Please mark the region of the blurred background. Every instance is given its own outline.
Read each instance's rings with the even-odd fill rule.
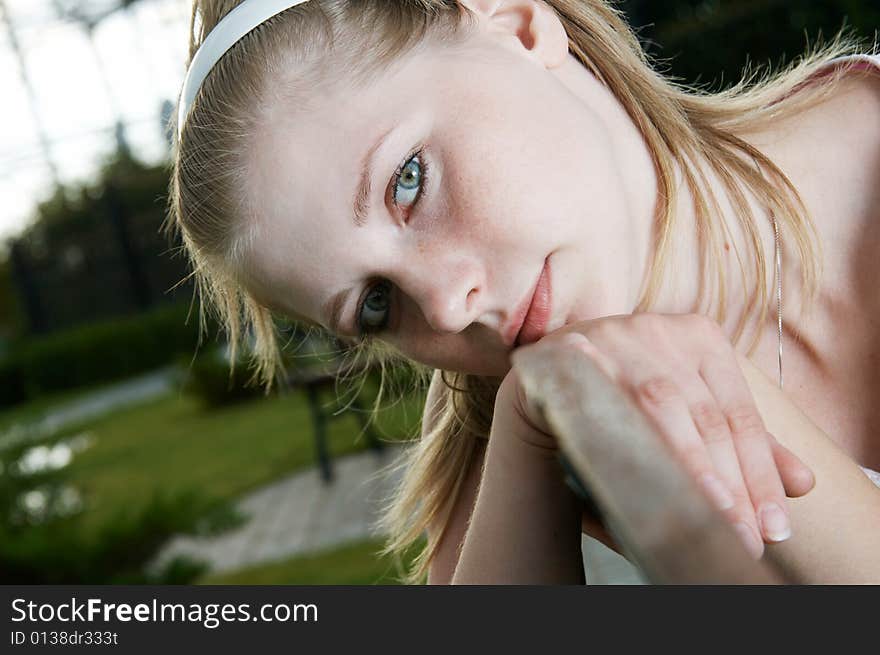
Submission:
[[[200,346],[192,285],[177,247],[158,234],[165,210],[170,134],[166,128],[184,75],[189,9],[187,0],[0,0],[0,319],[0,583],[160,583],[367,584],[396,582],[394,563],[375,555],[382,538],[371,528],[376,509],[396,478],[378,475],[417,431],[423,394],[405,371],[392,372],[401,396],[369,423],[367,410],[377,394],[377,374],[369,371],[357,384],[334,386],[334,345],[281,320],[278,327],[286,337],[290,387],[268,397],[247,386],[243,368],[230,381],[228,351],[214,324]],[[830,37],[845,25],[870,41],[880,25],[878,0],[630,0],[619,3],[650,53],[662,59],[670,75],[718,90],[737,80],[744,66],[788,62],[819,36]]]

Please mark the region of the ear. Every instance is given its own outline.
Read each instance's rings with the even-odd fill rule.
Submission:
[[[568,54],[568,36],[558,16],[546,3],[540,0],[457,0],[461,6],[475,15],[479,22],[490,34],[515,37],[520,47],[525,49],[528,55],[538,61],[549,69],[559,66],[565,61]]]

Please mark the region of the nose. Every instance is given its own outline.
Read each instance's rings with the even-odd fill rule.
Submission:
[[[478,262],[460,257],[423,259],[419,262],[413,262],[404,275],[408,282],[401,284],[401,288],[417,302],[428,325],[437,332],[456,333],[463,331],[480,316],[485,294],[485,277]]]

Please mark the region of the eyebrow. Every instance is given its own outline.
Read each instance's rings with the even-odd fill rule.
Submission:
[[[392,127],[385,131],[371,148],[367,152],[362,160],[360,176],[354,199],[353,210],[355,224],[360,227],[366,223],[370,208],[370,200],[372,185],[372,160],[376,153],[381,147],[394,128]]]

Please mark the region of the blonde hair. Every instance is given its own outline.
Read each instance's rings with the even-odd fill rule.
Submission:
[[[200,333],[205,330],[207,312],[213,311],[229,337],[234,364],[237,345],[249,327],[252,331],[253,378],[269,390],[284,374],[273,314],[246,289],[246,259],[257,222],[247,199],[238,195],[244,175],[249,135],[254,134],[279,87],[283,96],[306,104],[316,85],[353,75],[365,80],[389,62],[428,41],[449,45],[464,41],[476,21],[453,0],[311,0],[267,21],[229,51],[206,79],[178,143],[173,164],[166,231],[181,235],[200,297]],[[821,103],[833,93],[851,65],[845,63],[824,75],[816,75],[830,59],[863,51],[860,41],[841,32],[827,45],[815,47],[777,73],[748,73],[735,85],[718,93],[683,85],[664,75],[646,54],[620,11],[604,0],[546,0],[567,30],[570,52],[617,97],[643,135],[656,168],[658,181],[657,230],[648,280],[635,311],[648,311],[656,299],[668,261],[676,202],[675,166],[679,166],[695,204],[702,270],[699,303],[711,292],[706,280],[714,279],[715,320],[725,321],[726,290],[721,251],[729,226],[710,219],[719,206],[696,162],[704,161],[723,183],[748,243],[744,257],[737,251],[743,290],[750,287],[744,258],[752,260],[750,300],[739,319],[733,342],[738,342],[749,319],[757,311],[759,327],[767,315],[766,262],[755,217],[743,189],[751,191],[777,219],[782,239],[793,247],[801,263],[804,309],[813,303],[821,274],[820,246],[809,214],[794,186],[774,163],[735,134],[756,130]],[[398,464],[405,467],[404,477],[380,522],[389,535],[385,553],[400,554],[419,540],[431,525],[428,542],[405,576],[409,583],[424,579],[449,519],[478,439],[488,437],[499,380],[443,370],[443,385],[432,385],[436,405],[422,437],[403,454]],[[221,18],[239,4],[239,0],[194,0],[189,57]],[[392,348],[369,341],[354,351],[384,365],[401,359]],[[411,363],[423,379],[431,369]],[[749,348],[751,354],[760,335],[756,330]]]

